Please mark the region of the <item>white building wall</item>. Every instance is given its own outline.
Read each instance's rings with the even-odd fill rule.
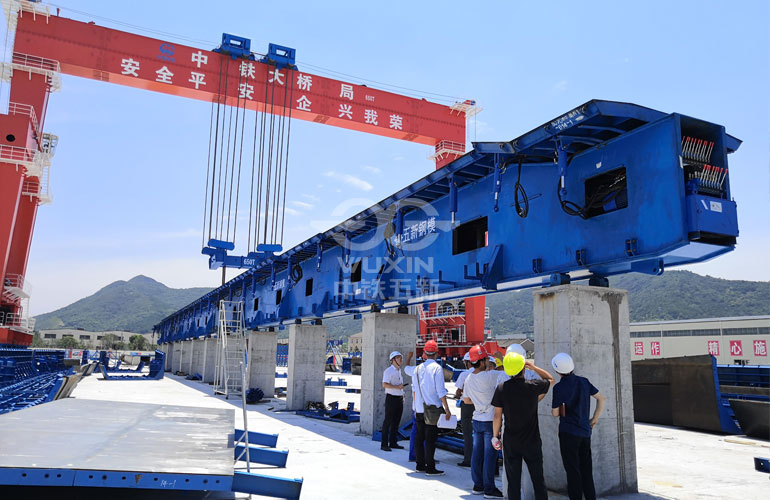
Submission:
[[[725,318],[660,322],[635,323],[631,325],[631,340],[630,344],[632,360],[711,354],[715,356],[718,364],[735,364],[738,360],[751,365],[770,365],[770,315],[757,317]]]

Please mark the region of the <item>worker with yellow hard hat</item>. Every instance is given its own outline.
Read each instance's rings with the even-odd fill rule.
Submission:
[[[508,352],[502,360],[505,373],[510,379],[497,386],[491,403],[494,408],[492,445],[497,449],[502,449],[508,483],[508,498],[520,498],[522,465],[522,460],[526,463],[532,482],[536,500],[548,499],[548,495],[544,480],[542,446],[538,425],[537,406],[548,391],[554,380],[550,373],[536,366],[532,360],[525,360],[524,356],[516,352]],[[535,380],[527,380],[524,376],[525,367],[535,372],[542,378]],[[505,420],[505,432],[500,443],[503,416]]]

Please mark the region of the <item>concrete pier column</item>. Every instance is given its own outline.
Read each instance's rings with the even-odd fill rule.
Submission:
[[[202,358],[202,367],[201,369],[202,381],[210,384],[214,382],[215,377],[216,361],[217,339],[211,338],[206,338],[201,341],[203,343]]]
[[[607,399],[605,409],[593,430],[591,441],[594,479],[597,497],[638,491],[637,480],[630,353],[628,293],[624,290],[587,286],[564,285],[534,291],[534,309],[535,363],[553,373],[557,383],[560,379],[551,366],[551,358],[561,351],[571,355],[575,363],[575,374],[586,377]],[[551,393],[538,406],[539,425],[543,444],[545,480],[550,491],[566,492],[566,475],[562,465],[558,436],[558,419],[551,415]],[[595,407],[595,400],[591,398],[591,416]]]
[[[404,365],[409,352],[415,350],[417,326],[417,319],[415,315],[385,313],[368,313],[363,315],[362,338],[360,425],[361,432],[370,435],[381,428],[384,417],[385,393],[382,384],[383,371],[390,365],[389,354],[393,351],[402,352]],[[402,424],[411,418],[412,392],[412,379],[404,374],[404,382],[411,383],[405,390],[404,410],[402,416]]]
[[[274,396],[277,346],[277,332],[269,332],[251,331],[249,335],[249,388],[258,388],[262,390],[265,398],[271,398]]]
[[[201,373],[202,371],[204,340],[202,339],[193,339],[192,342],[192,357],[190,370],[190,374]]]
[[[193,340],[188,339],[183,342],[182,351],[182,362],[181,371],[187,374],[191,374],[191,368],[193,349]]]
[[[159,346],[165,354],[164,371],[171,371],[172,365],[171,366],[172,359],[173,347],[173,343],[169,343],[168,342]]]
[[[304,409],[307,402],[324,401],[327,327],[322,325],[291,324],[289,328],[289,351],[286,410],[297,410]]]
[[[172,366],[172,373],[176,373],[181,370],[182,362],[182,346],[184,342],[180,341],[176,341],[173,343]]]

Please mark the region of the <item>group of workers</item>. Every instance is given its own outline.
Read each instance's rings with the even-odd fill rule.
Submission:
[[[605,398],[586,378],[574,374],[574,361],[567,353],[559,353],[552,360],[552,367],[561,378],[557,384],[549,372],[535,365],[521,345],[515,344],[508,347],[504,356],[498,352],[492,355],[480,344],[471,348],[464,358],[466,368],[457,379],[455,398],[461,400],[461,425],[464,442],[464,458],[458,465],[471,468],[472,492],[488,498],[502,498],[503,494],[495,485],[494,478],[497,471],[498,452],[502,450],[508,485],[508,499],[521,499],[522,461],[527,465],[536,500],[548,498],[544,479],[542,447],[536,408],[553,385],[552,415],[559,418],[559,437],[561,457],[566,473],[570,500],[595,499],[590,441],[591,432],[604,408]],[[416,430],[413,441],[416,470],[430,476],[443,475],[444,471],[437,469],[434,456],[441,418],[448,423],[452,417],[448,402],[442,366],[437,362],[438,344],[431,339],[423,347],[423,363],[417,366],[410,365],[414,353],[410,351],[403,370],[413,381],[413,414]],[[391,365],[384,371],[382,384],[386,392],[385,417],[382,428],[381,450],[403,449],[398,443],[397,433],[403,409],[404,382],[401,370],[404,357],[395,350],[390,356]],[[597,400],[595,411],[589,419],[591,396]]]

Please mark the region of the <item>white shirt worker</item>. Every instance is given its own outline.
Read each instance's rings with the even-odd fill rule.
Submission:
[[[403,379],[402,375],[401,370],[396,368],[392,363],[389,367],[384,370],[382,382],[390,384],[396,386],[403,384]],[[404,396],[404,389],[398,389],[386,388],[385,390],[386,394],[397,396]]]
[[[443,407],[441,398],[447,395],[448,391],[445,386],[443,368],[434,359],[428,359],[417,368],[415,376],[415,380],[419,379],[419,388],[415,388],[414,392],[420,394],[425,404],[439,407]]]

